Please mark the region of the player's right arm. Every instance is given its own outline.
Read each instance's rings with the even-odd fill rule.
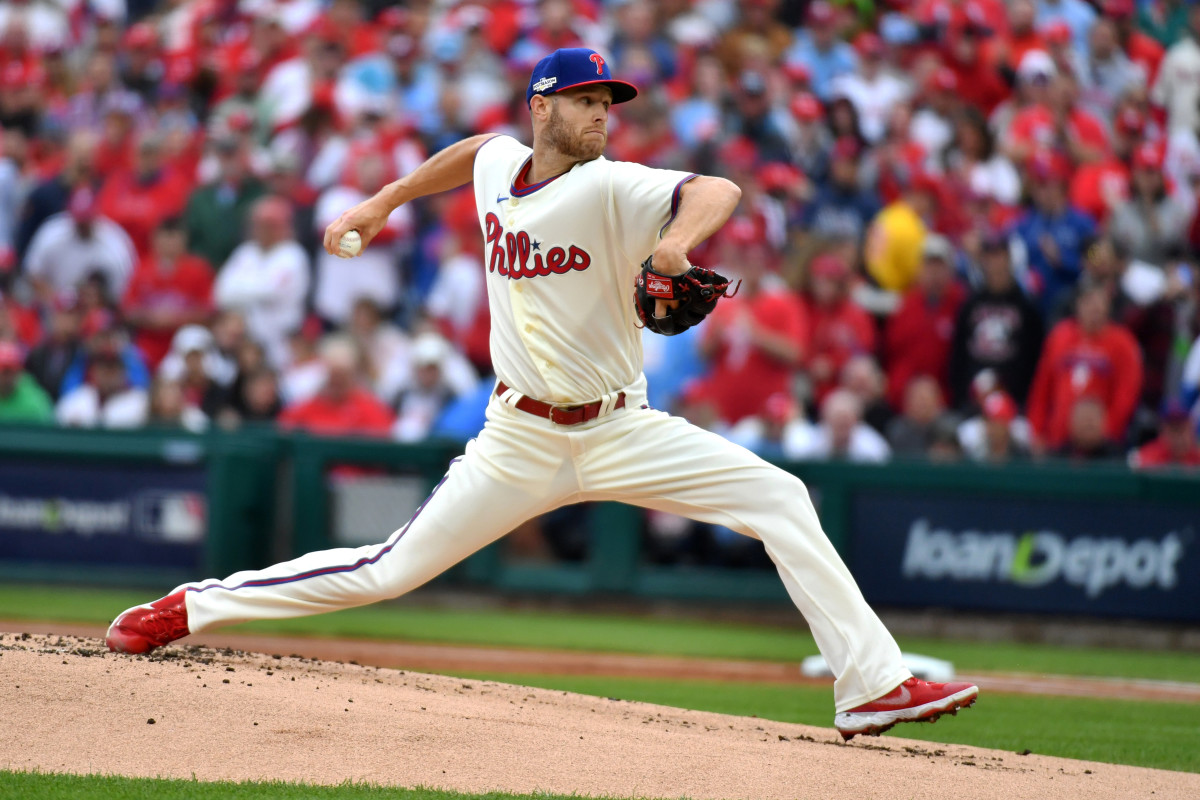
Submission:
[[[336,256],[341,236],[351,230],[357,230],[361,236],[364,249],[384,227],[391,212],[398,207],[421,197],[454,189],[471,182],[476,152],[485,143],[497,134],[481,134],[460,141],[436,153],[411,173],[384,187],[373,196],[347,210],[326,228],[323,244],[329,254]]]

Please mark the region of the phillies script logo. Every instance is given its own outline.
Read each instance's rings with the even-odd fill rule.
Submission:
[[[486,246],[490,246],[488,272],[496,272],[511,279],[529,278],[554,274],[564,274],[572,270],[585,270],[591,265],[591,257],[586,251],[572,244],[568,249],[558,246],[552,247],[543,255],[539,250],[541,243],[532,241],[526,232],[505,232],[495,213],[488,213],[485,219],[486,228],[485,232]]]

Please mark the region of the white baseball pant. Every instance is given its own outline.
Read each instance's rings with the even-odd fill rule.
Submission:
[[[761,539],[836,678],[834,690],[836,711],[844,711],[883,695],[911,676],[893,638],[866,602],[852,577],[823,531],[803,482],[721,437],[661,411],[638,407],[645,394],[627,389],[629,406],[582,425],[565,427],[515,409],[492,397],[484,430],[451,465],[437,488],[407,523],[382,544],[315,552],[260,570],[238,572],[224,580],[185,584],[190,632],[251,620],[304,616],[374,603],[409,592],[531,518],[565,504],[586,501],[618,501],[678,514]]]

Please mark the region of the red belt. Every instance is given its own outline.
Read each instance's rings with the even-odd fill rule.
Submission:
[[[536,416],[550,420],[559,425],[577,425],[598,418],[603,401],[596,401],[586,404],[570,406],[554,406],[523,395],[514,405],[517,409]],[[623,408],[626,402],[625,392],[620,392],[612,410]],[[499,382],[495,391],[498,397],[510,390],[503,382]]]

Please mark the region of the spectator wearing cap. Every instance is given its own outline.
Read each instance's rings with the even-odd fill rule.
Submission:
[[[1005,206],[1014,206],[1020,201],[1022,188],[1020,176],[1013,164],[1005,155],[997,150],[994,137],[983,114],[976,108],[964,107],[953,117],[954,137],[944,155],[946,171],[970,192],[992,199]]]
[[[1189,469],[1200,468],[1200,448],[1196,441],[1196,424],[1185,405],[1176,399],[1165,403],[1160,414],[1160,431],[1158,437],[1132,452],[1129,459],[1130,465],[1136,469],[1184,468]]]
[[[1133,152],[1130,196],[1114,208],[1109,227],[1111,234],[1126,250],[1132,258],[1158,265],[1165,265],[1170,254],[1183,251],[1186,247],[1188,229],[1195,211],[1195,202],[1169,190],[1164,173],[1165,144],[1161,141],[1141,143]]]
[[[1159,71],[1150,94],[1150,99],[1156,106],[1165,109],[1169,131],[1183,130],[1200,131],[1200,80],[1196,80],[1200,72],[1200,3],[1189,3],[1187,35],[1171,46],[1161,63]]]
[[[225,400],[226,392],[218,381],[224,367],[216,350],[214,340],[210,331],[201,325],[193,324],[179,328],[170,342],[170,354],[161,362],[156,378],[179,384],[185,403],[200,410],[208,417],[214,417]]]
[[[80,188],[72,194],[67,211],[48,218],[34,235],[25,258],[25,272],[30,278],[37,296],[42,304],[50,304],[55,296],[69,294],[90,274],[99,273],[104,276],[110,291],[118,295],[124,292],[136,263],[136,251],[130,238],[120,226],[98,213],[95,194],[90,188]]]
[[[444,338],[429,331],[417,337],[413,344],[412,359],[414,366],[414,379],[410,385],[400,392],[396,400],[396,419],[392,429],[392,437],[398,441],[407,442],[419,441],[427,437],[443,412],[451,405],[457,394],[444,374],[442,366],[446,361],[452,348]]]
[[[47,219],[66,210],[73,192],[78,188],[90,187],[95,179],[93,166],[96,142],[95,136],[89,132],[78,130],[71,133],[68,139],[61,169],[34,187],[24,199],[13,246],[19,259],[24,259],[29,245],[37,231]]]
[[[824,124],[825,112],[824,107],[814,94],[806,91],[792,95],[789,107],[795,124],[790,149],[793,155],[793,162],[810,181],[818,182],[826,180],[830,166],[829,162],[833,141],[828,127]]]
[[[133,168],[107,176],[97,197],[98,212],[121,226],[130,237],[140,258],[147,257],[150,253],[152,236],[159,223],[182,212],[191,188],[190,181],[164,160],[162,138],[156,132],[145,132],[138,137]]]
[[[1069,26],[1064,22],[1056,21],[1039,30],[1045,45],[1045,50],[1052,60],[1058,73],[1074,70],[1077,62],[1077,52],[1074,47],[1073,40],[1073,34]]]
[[[1029,163],[1026,187],[1033,200],[1032,205],[1018,221],[1014,231],[1024,247],[1035,295],[1044,313],[1050,313],[1055,300],[1063,290],[1073,285],[1079,277],[1084,246],[1096,233],[1095,223],[1087,214],[1070,205],[1066,189],[1069,167],[1064,158],[1055,153],[1040,153]]]
[[[897,104],[906,100],[910,93],[910,85],[890,71],[885,58],[886,50],[883,40],[875,32],[863,31],[854,40],[853,45],[858,56],[858,63],[855,71],[839,75],[831,81],[830,92],[831,97],[845,97],[853,103],[858,112],[862,133],[869,143],[879,142],[883,137],[892,110]]]
[[[325,369],[325,380],[319,392],[312,398],[287,406],[279,417],[279,424],[286,429],[296,429],[327,436],[388,436],[394,421],[392,411],[361,385],[363,381],[360,371],[360,354],[354,342],[346,336],[334,334],[325,338],[320,345],[320,357]]]
[[[1142,141],[1147,126],[1145,117],[1141,112],[1130,106],[1126,106],[1115,115],[1110,153],[1103,160],[1079,165],[1072,175],[1069,186],[1069,199],[1072,204],[1089,215],[1101,226],[1106,226],[1113,209],[1129,197],[1130,187],[1130,165],[1136,148]]]
[[[1146,68],[1133,62],[1122,49],[1115,20],[1108,16],[1098,18],[1089,32],[1089,47],[1084,51],[1075,51],[1074,71],[1079,83],[1081,105],[1101,119],[1111,119],[1116,100],[1130,89],[1147,85]],[[1133,0],[1117,0],[1117,2],[1128,2],[1128,7],[1132,12]]]
[[[213,311],[212,292],[214,276],[211,268],[201,257],[186,252],[186,233],[181,218],[176,217],[163,220],[154,232],[150,257],[141,262],[135,271],[122,301],[123,316],[135,332],[135,341],[143,353],[150,368],[155,369],[168,352],[172,338],[182,326],[206,323]]]
[[[1030,455],[1029,447],[1030,431],[1028,420],[1020,416],[1018,407],[1012,397],[1002,390],[996,390],[985,395],[981,402],[979,415],[963,421],[958,428],[958,438],[964,453],[973,461],[991,464],[1002,464],[1017,460],[1026,460]]]
[[[835,389],[821,403],[821,418],[810,439],[807,447],[795,453],[796,458],[804,459],[846,461],[861,463],[883,463],[891,458],[890,448],[883,436],[862,421],[862,403],[855,394],[845,389]]]
[[[1103,16],[1112,20],[1116,28],[1116,36],[1120,49],[1136,66],[1141,68],[1144,76],[1143,86],[1148,87],[1153,85],[1165,54],[1163,45],[1139,28],[1136,16],[1138,2],[1134,0],[1102,0],[1101,5]]]
[[[808,348],[805,366],[814,386],[814,395],[818,405],[835,388],[841,371],[846,362],[855,355],[875,352],[876,328],[871,316],[849,298],[853,277],[850,266],[842,255],[829,251],[816,256],[809,265],[808,290],[804,298],[808,327]]]
[[[927,455],[935,437],[935,429],[955,426],[956,422],[946,412],[944,399],[937,379],[929,375],[914,375],[903,388],[902,401],[899,405],[900,413],[889,424],[885,435],[894,457],[921,458]]]
[[[979,262],[983,282],[965,300],[957,315],[950,353],[949,373],[953,407],[964,409],[972,403],[971,387],[977,376],[986,371],[994,371],[1001,387],[1020,404],[1024,403],[1038,363],[1044,332],[1042,317],[1036,306],[1018,285],[1013,274],[1007,237],[993,230],[983,237]]]
[[[264,346],[270,366],[278,369],[287,363],[287,337],[304,319],[305,301],[309,286],[309,257],[295,240],[292,227],[292,212],[287,200],[270,195],[256,202],[251,213],[251,236],[234,250],[219,273],[214,289],[214,299],[219,308],[240,310],[245,316],[250,336]]]
[[[1119,438],[1113,437],[1106,427],[1106,404],[1101,398],[1091,395],[1083,395],[1074,400],[1069,411],[1066,434],[1062,443],[1051,452],[1054,456],[1076,462],[1115,461],[1124,456],[1124,449],[1118,444]]]
[[[48,394],[38,384],[35,378],[23,369],[23,359],[20,347],[11,341],[0,340],[0,424],[49,423],[54,421],[53,404]]]
[[[936,380],[943,397],[949,397],[949,358],[958,311],[965,299],[966,291],[955,279],[955,252],[949,240],[937,233],[925,237],[921,266],[915,286],[906,292],[898,309],[888,320],[884,337],[884,358],[888,380],[888,400],[896,409],[902,405],[906,386],[917,375],[930,375]]]
[[[1044,91],[1035,91],[1033,96],[1042,98],[1015,113],[1004,139],[1006,154],[1017,163],[1023,163],[1033,156],[1044,151],[1053,151],[1068,157],[1075,163],[1087,163],[1101,160],[1108,151],[1108,133],[1101,122],[1077,104],[1075,77],[1066,73],[1057,73],[1050,77]],[[1026,56],[1026,61],[1048,59],[1043,51],[1033,51]],[[1041,73],[1037,72],[1031,80],[1041,81]]]
[[[1079,51],[1086,50],[1088,42],[1087,35],[1097,17],[1097,11],[1085,0],[1038,0],[1035,23],[1038,28],[1044,28],[1055,22],[1061,21],[1068,25],[1072,32],[1075,49]]]
[[[1009,97],[1011,90],[998,68],[984,53],[984,45],[991,35],[990,31],[973,24],[950,28],[944,48],[947,68],[952,71],[956,79],[955,93],[965,104],[979,109],[988,116]],[[948,83],[942,78],[941,84]]]
[[[59,425],[69,427],[137,428],[145,425],[148,415],[148,395],[146,389],[131,385],[128,378],[125,363],[119,350],[106,343],[95,348],[88,354],[85,382],[64,393],[57,404],[55,413]]]
[[[853,72],[857,65],[857,56],[852,46],[838,38],[839,13],[837,7],[827,0],[815,0],[808,5],[806,16],[806,26],[797,33],[793,44],[784,58],[787,64],[802,64],[810,71],[812,92],[824,102],[832,98],[833,80],[839,76]]]
[[[86,303],[81,302],[80,307],[84,312],[80,330],[84,345],[68,368],[63,377],[60,392],[64,395],[87,381],[90,361],[96,353],[114,354],[122,360],[125,378],[133,386],[144,389],[149,387],[151,376],[141,352],[130,340],[126,332],[120,325],[114,312],[107,308],[93,308],[89,311]]]
[[[949,67],[941,66],[931,72],[924,82],[924,91],[914,98],[919,105],[911,116],[908,133],[911,140],[920,145],[931,162],[936,162],[953,142],[955,135],[955,119],[964,106],[957,93],[958,77]]]
[[[248,146],[235,138],[226,136],[213,141],[212,146],[217,158],[216,178],[191,193],[184,215],[188,236],[188,249],[212,265],[224,265],[243,238],[251,207],[264,195],[265,187],[250,171]]]
[[[769,395],[790,392],[791,378],[806,356],[808,328],[803,303],[768,269],[773,256],[754,222],[738,217],[722,231],[720,271],[741,280],[741,287],[735,296],[719,304],[702,330],[700,352],[712,365],[708,378],[712,397],[717,404],[723,421],[732,425],[744,418],[760,414]]]
[[[829,240],[840,239],[859,240],[870,222],[880,209],[879,199],[874,193],[862,190],[859,185],[859,163],[862,153],[861,145],[852,138],[843,137],[836,141],[832,149],[828,180],[819,184],[813,198],[805,207],[801,215],[801,224],[807,232],[819,238]]]
[[[740,77],[735,97],[735,111],[726,117],[726,130],[730,135],[743,138],[754,145],[758,160],[766,162],[790,162],[790,154],[786,130],[777,117],[771,103],[766,78],[760,71],[745,71]]]
[[[731,428],[726,435],[730,440],[769,460],[780,460],[801,457],[812,448],[813,425],[805,419],[800,404],[787,393],[778,393],[768,396],[759,414],[745,418]]]
[[[992,37],[985,46],[985,54],[989,61],[997,66],[1005,73],[1012,74],[1021,63],[1026,53],[1033,51],[1046,51],[1046,46],[1039,27],[1035,25],[1036,10],[1033,0],[1011,0],[1007,4],[1007,31]]]
[[[1110,321],[1111,300],[1107,288],[1092,284],[1079,294],[1074,318],[1062,321],[1050,332],[1038,366],[1028,404],[1030,421],[1039,440],[1051,449],[1060,448],[1067,440],[1077,402],[1083,398],[1094,398],[1100,403],[1103,414],[1103,431],[1110,442],[1118,442],[1124,440],[1125,432],[1141,394],[1143,377],[1142,357],[1135,340],[1128,330]]]
[[[411,232],[414,222],[412,211],[408,206],[401,206],[390,215],[385,226],[367,249],[350,260],[327,254],[322,247],[316,251],[316,276],[313,304],[316,312],[326,323],[334,327],[343,326],[349,321],[356,299],[369,296],[387,313],[393,311],[400,302],[401,274],[398,267],[399,247]],[[348,174],[341,183],[323,192],[317,200],[314,216],[314,232],[319,234],[346,209],[368,198],[390,181],[390,171],[380,152],[367,152],[349,163]]]
[[[120,54],[119,74],[122,83],[140,96],[145,104],[152,104],[165,73],[165,67],[159,56],[159,37],[153,25],[148,22],[139,22],[132,25],[124,32]]]

